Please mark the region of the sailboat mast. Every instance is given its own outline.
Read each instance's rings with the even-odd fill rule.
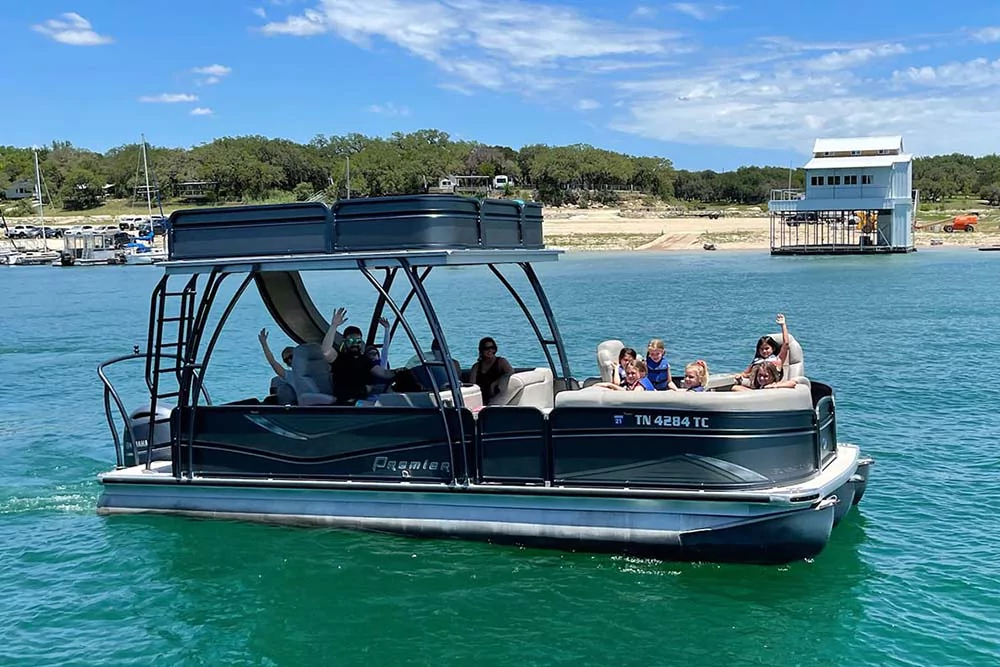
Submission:
[[[34,161],[36,181],[36,195],[38,202],[38,208],[42,233],[43,245],[47,251],[47,239],[44,221],[44,213],[42,197],[42,190],[38,154],[37,150],[34,151]]]
[[[151,192],[150,192],[148,167],[146,151],[146,141],[143,134],[141,135],[142,145],[142,155],[145,178],[145,184],[147,199],[147,204],[148,214],[151,221],[152,217]]]

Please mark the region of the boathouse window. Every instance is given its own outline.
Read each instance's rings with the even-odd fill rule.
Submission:
[[[858,179],[857,175],[844,175],[844,185],[858,185]]]
[[[823,177],[819,176],[812,176],[811,179],[811,184],[812,186],[823,185]]]
[[[871,185],[873,181],[873,179],[872,175],[862,175],[862,182],[861,180],[862,185]]]
[[[828,177],[828,184],[831,185],[840,185],[841,179],[842,178],[838,175],[839,176],[832,176]]]

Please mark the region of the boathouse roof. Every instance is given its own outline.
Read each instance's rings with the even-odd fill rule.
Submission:
[[[813,151],[814,157],[822,157],[835,154],[857,152],[863,153],[870,152],[878,152],[900,154],[904,153],[902,136],[894,135],[889,136],[852,137],[848,138],[820,138],[815,141]]]
[[[913,155],[903,154],[901,155],[881,155],[834,157],[814,157],[803,167],[808,170],[815,169],[864,168],[891,167],[894,163],[909,162]]]

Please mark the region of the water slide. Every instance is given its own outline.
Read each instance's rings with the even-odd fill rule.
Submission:
[[[329,327],[329,323],[315,306],[302,281],[300,274],[296,271],[282,272],[269,271],[256,273],[255,280],[263,302],[274,320],[289,337],[297,343],[320,343]]]

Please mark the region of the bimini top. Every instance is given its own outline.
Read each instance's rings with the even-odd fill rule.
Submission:
[[[344,200],[328,205],[319,202],[183,210],[172,213],[169,225],[169,261],[163,265],[169,273],[192,273],[218,268],[225,270],[294,270],[356,268],[359,261],[371,267],[394,265],[403,257],[411,264],[429,266],[556,260],[558,252],[544,249],[541,205],[514,200],[482,200],[450,195],[416,195]]]

